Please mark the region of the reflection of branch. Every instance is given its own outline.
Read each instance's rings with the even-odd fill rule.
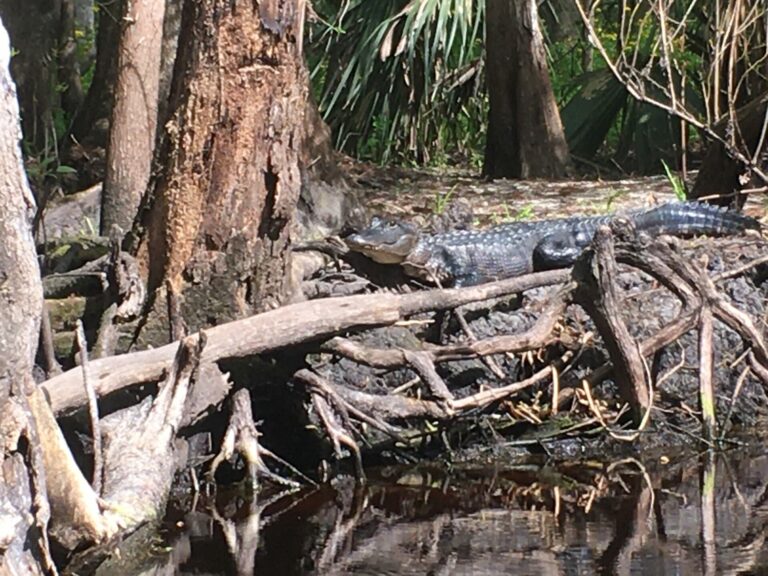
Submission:
[[[716,507],[715,492],[717,465],[715,451],[709,450],[706,454],[706,462],[701,481],[701,521],[702,539],[704,551],[704,572],[706,576],[717,574],[717,547],[716,524]]]
[[[629,565],[633,554],[641,548],[651,530],[655,499],[652,482],[644,466],[633,457],[613,463],[607,470],[609,474],[617,468],[626,464],[633,464],[641,471],[642,486],[633,485],[630,490],[631,496],[616,517],[623,519],[616,526],[614,537],[599,559],[600,574],[617,574],[630,572]],[[641,479],[636,477],[638,483]]]
[[[210,510],[211,515],[221,528],[228,549],[233,558],[238,576],[254,574],[254,567],[261,529],[263,524],[262,519],[262,512],[291,492],[281,492],[259,505],[255,495],[248,505],[248,511],[245,519],[231,519],[223,518],[218,512],[215,507]]]
[[[368,494],[361,490],[351,499],[342,498],[342,502],[349,501],[349,505],[353,507],[352,510],[337,509],[334,524],[323,546],[317,562],[318,573],[326,573],[339,561],[351,542],[352,535],[359,527],[364,513],[369,506]],[[377,543],[377,539],[373,537],[372,542]]]

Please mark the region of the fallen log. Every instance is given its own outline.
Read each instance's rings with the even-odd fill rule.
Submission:
[[[443,310],[568,281],[571,270],[556,270],[537,273],[484,285],[460,289],[438,289],[401,295],[385,294],[353,296],[297,303],[240,320],[207,329],[208,342],[201,359],[202,364],[233,358],[239,358],[276,350],[308,341],[315,341],[353,329],[369,328],[392,324],[409,316],[431,310]],[[94,389],[100,397],[124,388],[159,380],[172,363],[178,344],[172,343],[159,348],[94,360],[89,367]],[[86,405],[86,396],[80,369],[72,369],[42,383],[41,387],[49,399],[53,412],[60,416]]]

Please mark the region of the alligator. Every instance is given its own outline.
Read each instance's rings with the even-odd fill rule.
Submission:
[[[507,223],[483,230],[456,230],[435,234],[423,234],[412,223],[374,218],[368,228],[349,236],[344,240],[351,251],[360,253],[379,263],[401,265],[408,276],[443,286],[468,286],[517,276],[536,271],[569,267],[590,244],[597,228],[619,217],[627,218],[638,231],[653,235],[666,234],[685,237],[700,235],[720,236],[737,234],[749,230],[761,230],[758,220],[728,209],[696,202],[671,202],[650,208],[628,211],[622,214],[587,216]]]

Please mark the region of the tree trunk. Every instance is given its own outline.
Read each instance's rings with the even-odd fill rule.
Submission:
[[[53,149],[55,142],[52,113],[55,94],[56,75],[54,50],[60,22],[61,4],[56,0],[0,0],[0,15],[8,28],[13,48],[16,52],[11,63],[11,72],[18,89],[18,97],[22,121],[22,130],[25,141],[33,145],[35,151],[46,152]]]
[[[112,109],[113,91],[117,66],[117,58],[120,29],[119,24],[122,7],[122,0],[116,0],[112,3],[100,6],[96,44],[96,61],[93,78],[83,104],[74,118],[68,135],[63,143],[64,147],[68,147],[72,144],[72,140],[82,143],[93,140],[96,145],[106,145],[105,131],[98,131],[98,126],[107,122],[99,122],[99,120],[108,118]]]
[[[156,133],[161,54],[165,0],[125,0],[123,15],[123,26],[118,57],[118,71],[110,129],[110,137],[107,152],[107,168],[102,196],[101,235],[109,235],[113,226],[118,226],[124,233],[130,229],[149,180]]]
[[[148,231],[138,253],[149,269],[148,294],[154,300],[158,288],[171,287],[171,317],[173,337],[182,323],[195,330],[277,306],[285,299],[289,261],[289,240],[301,183],[298,157],[304,141],[303,124],[309,83],[299,46],[304,11],[302,1],[257,4],[243,0],[207,0],[185,3],[179,45],[161,173],[154,189],[154,203],[147,217]],[[164,324],[165,303],[161,295],[150,313],[148,326]],[[159,341],[147,330],[149,341]]]
[[[746,201],[746,197],[738,192],[749,187],[759,187],[767,185],[761,179],[750,173],[749,167],[729,153],[723,142],[712,142],[709,146],[689,197],[695,199],[714,197],[711,201],[717,204],[742,207]],[[759,169],[765,171],[768,166],[766,160],[766,143],[762,133],[768,108],[768,92],[762,94],[738,110],[736,114],[736,126],[721,121],[720,134],[730,130],[734,132],[735,147],[749,158],[755,158]],[[756,150],[761,144],[763,149]]]
[[[47,521],[47,506],[44,474],[38,470],[33,473],[36,445],[18,441],[24,438],[28,441],[36,436],[34,421],[30,419],[26,397],[34,388],[32,369],[38,338],[42,306],[42,287],[31,228],[35,205],[23,168],[20,146],[19,112],[15,89],[9,73],[10,47],[8,36],[0,21],[0,134],[0,167],[3,177],[0,181],[0,330],[0,437],[5,438],[0,455],[0,524],[3,528],[2,549],[0,556],[0,574],[39,574],[49,572],[47,542],[44,535]]]
[[[12,380],[22,381],[25,376],[31,376],[37,344],[42,307],[42,287],[34,242],[31,231],[31,224],[35,211],[35,202],[29,188],[23,168],[20,146],[19,111],[14,87],[5,68],[0,71],[0,132],[3,136],[0,140],[0,167],[4,176],[0,181],[0,266],[0,277],[2,281],[0,292],[0,380],[0,400],[7,398]],[[6,36],[4,28],[0,28],[0,35]],[[2,60],[0,66],[7,66],[7,60]],[[0,50],[8,48],[4,44]]]
[[[486,30],[487,76],[490,109],[485,155],[484,174],[491,177],[524,178],[561,178],[567,175],[569,160],[568,149],[548,73],[544,43],[539,24],[535,0],[489,0],[487,4]]]
[[[63,87],[61,102],[63,109],[71,119],[76,114],[84,99],[84,94],[81,82],[81,72],[78,57],[78,48],[76,39],[75,0],[61,0],[61,10],[59,32],[58,58],[59,62],[58,73],[59,85]]]

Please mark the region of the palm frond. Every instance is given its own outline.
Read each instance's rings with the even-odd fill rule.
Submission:
[[[309,44],[312,79],[320,85],[318,97],[321,109],[335,136],[337,146],[353,154],[374,153],[374,160],[382,162],[393,160],[422,162],[448,151],[450,138],[458,136],[458,141],[466,141],[465,130],[480,139],[485,118],[482,75],[484,2],[472,0],[347,0],[337,4],[319,3],[314,9],[327,11],[323,16],[330,24],[315,33]],[[456,123],[453,119],[469,108],[476,109],[476,121]],[[371,146],[370,138],[387,138],[385,142]]]

